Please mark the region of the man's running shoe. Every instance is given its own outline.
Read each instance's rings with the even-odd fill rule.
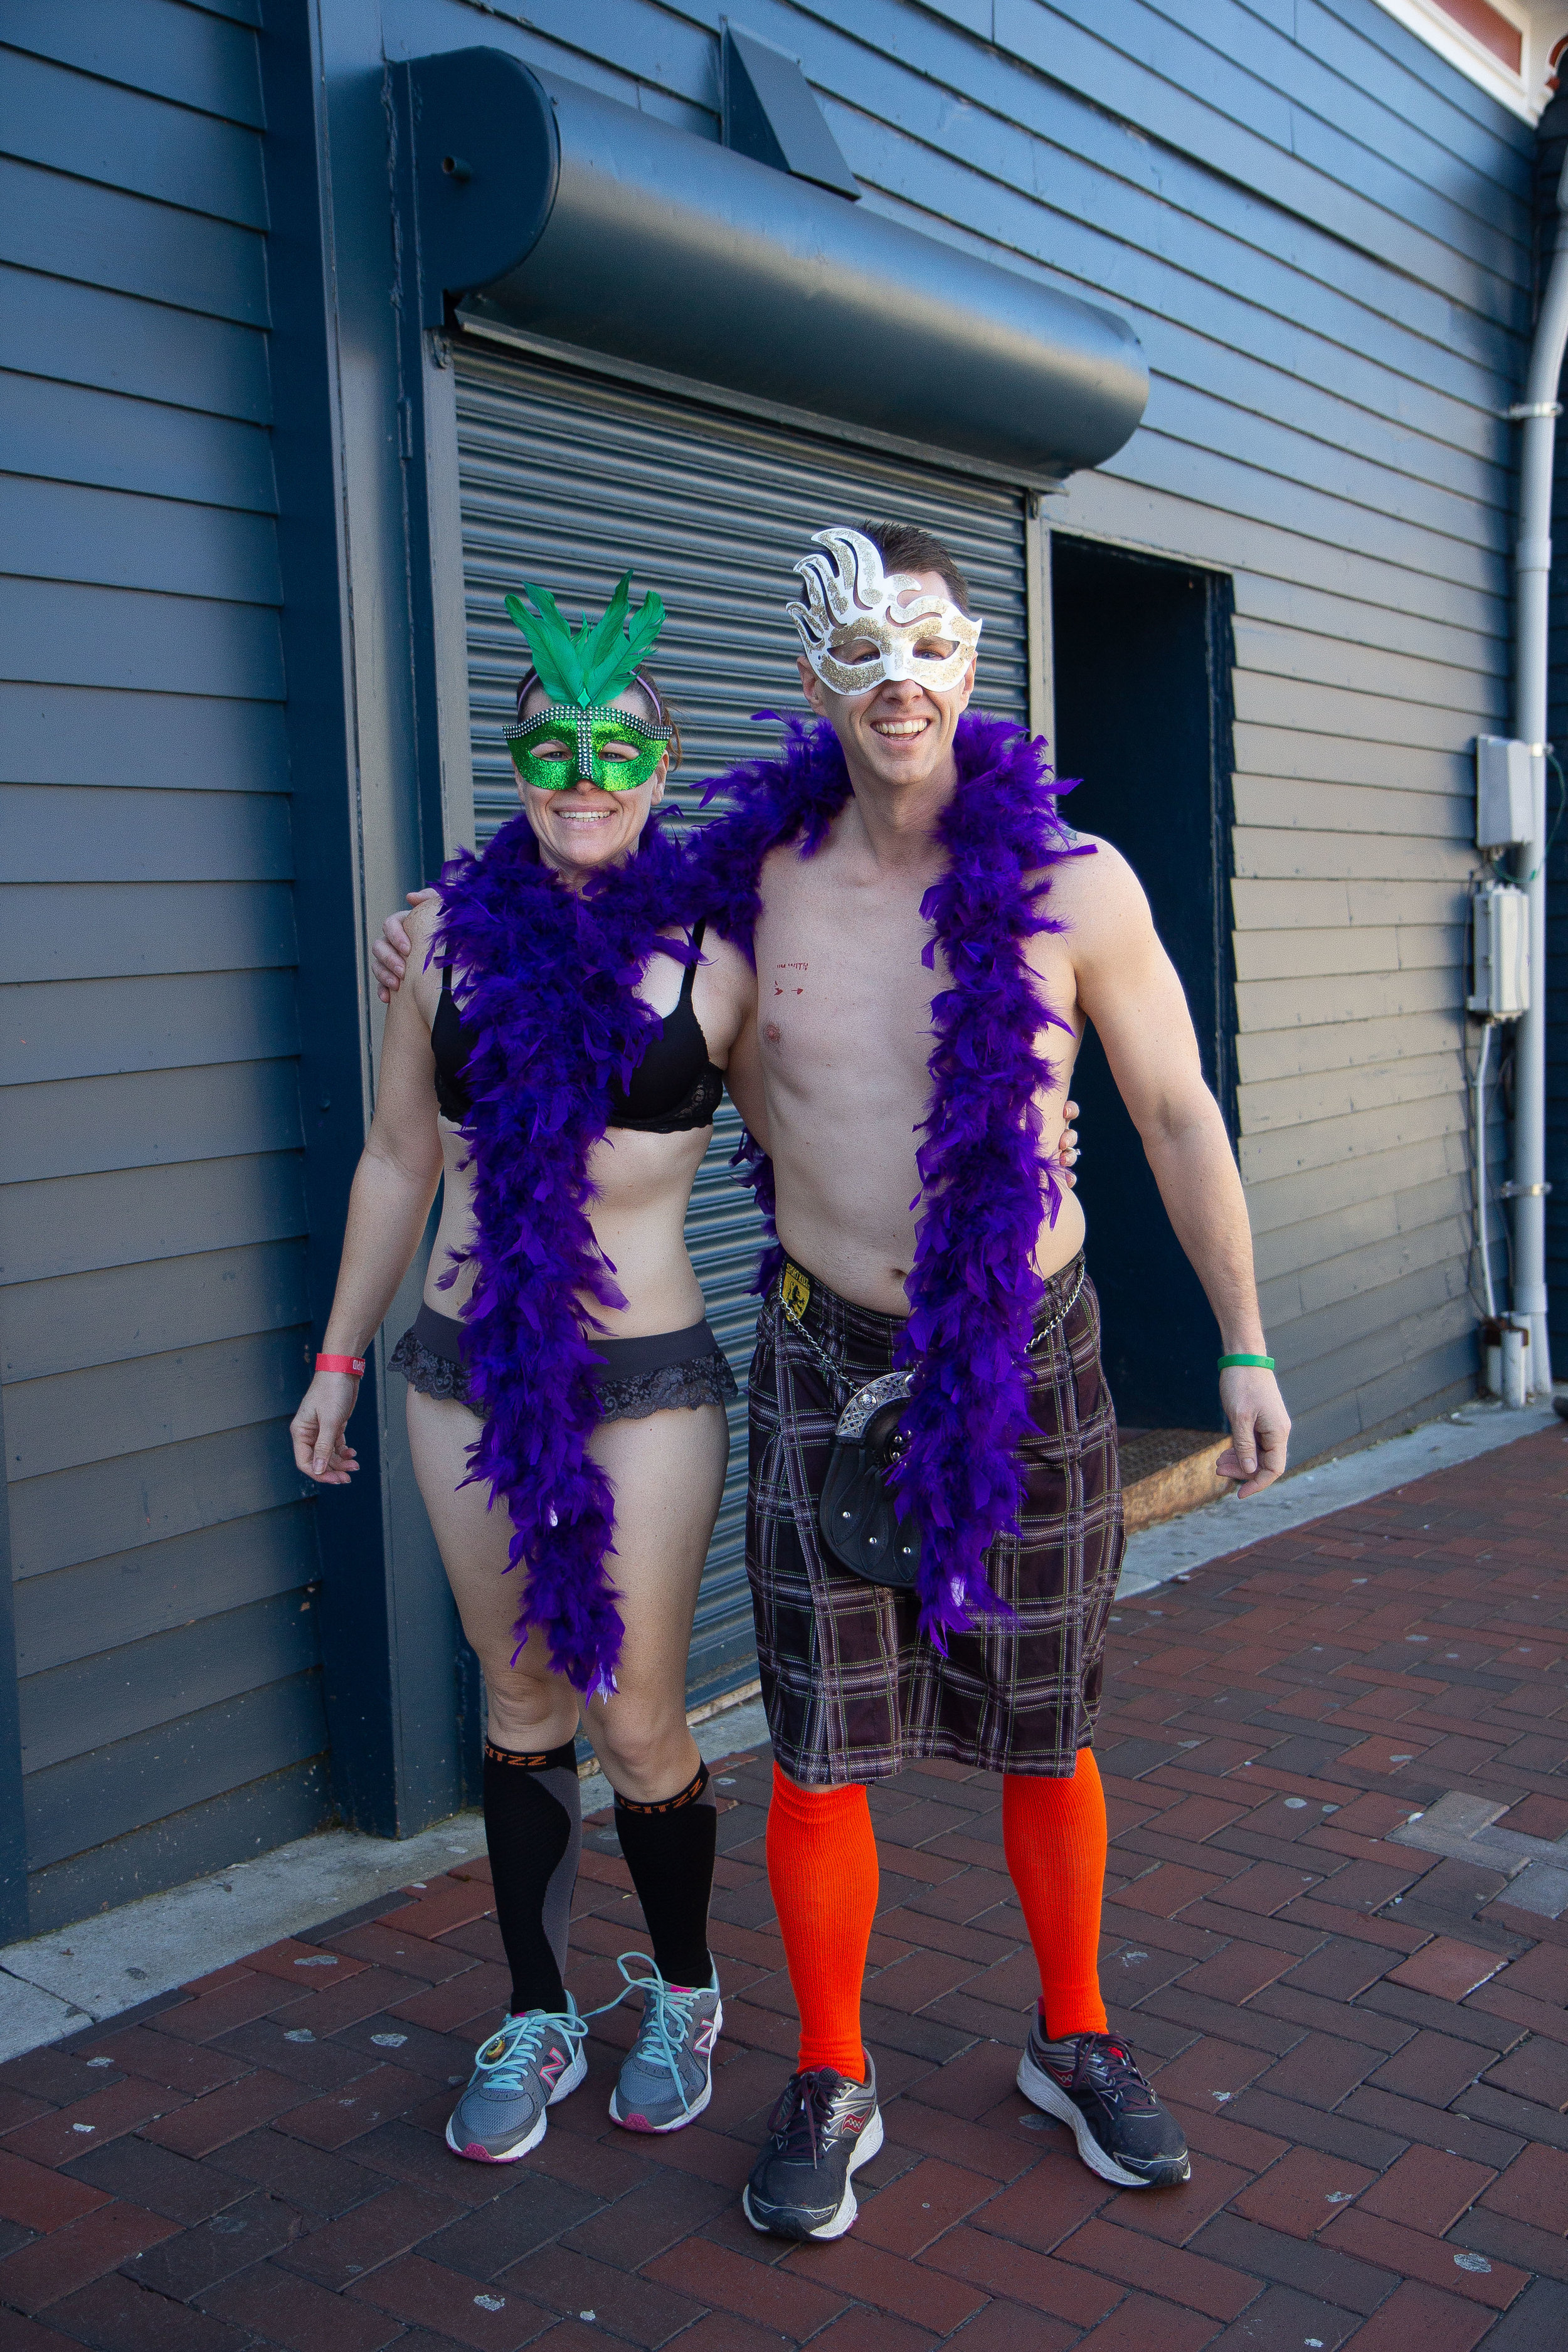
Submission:
[[[873,2064],[868,2082],[860,2084],[826,2067],[798,2073],[792,2077],[770,2119],[770,2139],[752,2168],[742,2200],[746,2218],[756,2230],[796,2240],[838,2238],[850,2228],[858,2211],[851,2175],[882,2148],[883,2136]]]
[[[608,2108],[612,2120],[631,2130],[664,2134],[683,2127],[708,2106],[711,2095],[712,2052],[723,2018],[716,1969],[707,1989],[686,1988],[669,1984],[643,1953],[623,1954],[617,1964],[628,1988],[640,1987],[643,1998],[642,2018],[637,2038],[622,2066]],[[627,1962],[643,1962],[643,1972],[633,1972]]]
[[[446,2128],[447,2146],[457,2155],[479,2162],[508,2163],[522,2158],[539,2144],[547,2130],[547,2108],[575,2089],[586,2074],[585,2029],[569,1992],[565,2015],[537,2010],[510,2016],[476,2053],[475,2071]]]
[[[1086,2033],[1055,2042],[1045,2039],[1037,2011],[1016,2074],[1017,2087],[1037,2108],[1070,2125],[1082,2160],[1100,2178],[1121,2186],[1175,2185],[1188,2180],[1191,2164],[1184,2133],[1160,2104],[1126,2047],[1109,2033]]]

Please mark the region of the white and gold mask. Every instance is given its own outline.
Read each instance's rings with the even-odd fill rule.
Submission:
[[[910,679],[941,691],[958,686],[973,657],[983,622],[967,618],[946,595],[927,593],[910,573],[884,574],[879,551],[861,532],[839,525],[814,533],[813,544],[830,551],[805,557],[793,567],[805,583],[805,602],[791,601],[785,607],[800,635],[806,660],[820,679],[837,693],[854,696],[870,691],[885,681]],[[851,662],[838,658],[840,650],[873,646],[876,654]]]

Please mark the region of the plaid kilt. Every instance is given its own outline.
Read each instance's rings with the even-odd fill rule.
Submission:
[[[806,1788],[883,1780],[920,1758],[937,1757],[998,1772],[1068,1778],[1079,1749],[1090,1746],[1101,1694],[1105,1633],[1123,1549],[1115,1413],[1100,1366],[1100,1313],[1094,1287],[1085,1276],[1070,1309],[1031,1351],[1028,1401],[1034,1433],[1022,1450],[1026,1496],[1017,1533],[999,1538],[986,1559],[992,1586],[1016,1612],[1016,1622],[952,1636],[946,1659],[918,1631],[915,1598],[861,1580],[832,1560],[821,1546],[818,1510],[837,1418],[855,1389],[890,1370],[902,1322],[845,1301],[813,1277],[800,1328],[784,1311],[777,1282],[763,1306],[751,1375],[747,1553],[763,1691],[775,1757],[789,1778]],[[1047,1282],[1036,1329],[1058,1316],[1080,1279],[1081,1255]],[[808,1341],[842,1371],[832,1383]]]

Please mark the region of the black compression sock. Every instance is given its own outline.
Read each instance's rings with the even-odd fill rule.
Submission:
[[[542,1754],[502,1749],[487,1739],[484,1746],[483,1807],[499,1926],[512,1977],[511,2011],[542,2009],[560,2014],[565,2008],[563,1979],[571,1904],[581,1847],[581,1802],[574,1740]]]
[[[645,1804],[616,1796],[615,1823],[625,1859],[631,1873],[653,1944],[655,1963],[668,1983],[705,1988],[711,1980],[713,1965],[705,1937],[716,1848],[716,1805],[706,1763],[700,1763],[698,1773],[687,1787],[661,1803]]]

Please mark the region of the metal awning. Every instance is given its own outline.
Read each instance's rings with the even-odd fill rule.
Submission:
[[[439,327],[453,298],[477,296],[480,313],[543,341],[823,419],[1041,487],[1108,458],[1131,436],[1148,397],[1148,374],[1136,337],[1118,316],[900,224],[821,187],[679,130],[490,47],[469,47],[406,63],[422,319]]]

